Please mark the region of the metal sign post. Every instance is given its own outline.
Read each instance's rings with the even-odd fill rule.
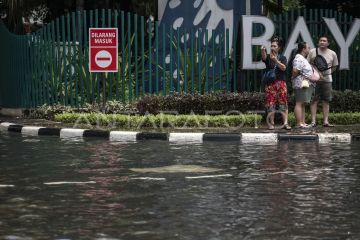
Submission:
[[[103,104],[102,109],[105,113],[106,95],[106,72],[118,72],[118,28],[89,28],[89,72],[101,72],[102,80],[103,84]]]

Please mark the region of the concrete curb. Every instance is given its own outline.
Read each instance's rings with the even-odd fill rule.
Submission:
[[[345,143],[356,142],[360,141],[360,133],[329,133],[307,134],[294,134],[272,133],[188,133],[162,133],[123,131],[115,131],[93,130],[84,129],[60,128],[50,128],[34,126],[24,126],[7,122],[0,122],[0,128],[10,132],[14,132],[29,136],[57,136],[63,139],[72,138],[82,138],[86,139],[93,138],[101,138],[112,141],[123,141],[127,142],[131,141],[150,140],[158,140],[179,143],[198,143],[216,141],[223,141],[245,143],[256,143],[273,144],[282,141],[312,141],[322,143],[340,142]]]

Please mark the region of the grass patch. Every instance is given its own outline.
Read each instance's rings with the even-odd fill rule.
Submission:
[[[103,114],[101,113],[63,113],[54,115],[55,121],[74,125],[72,126],[81,128],[88,127],[95,127],[111,129],[129,129],[133,130],[140,129],[195,129],[218,128],[230,128],[235,129],[245,127],[253,127],[260,126],[265,123],[264,116],[257,114],[221,115],[178,115],[160,114],[154,115],[150,114],[146,115]],[[355,113],[330,113],[329,118],[330,123],[338,125],[351,125],[360,123],[360,112]],[[289,113],[289,122],[293,127],[295,124],[295,117],[293,113]],[[323,114],[317,114],[317,124],[322,126],[323,120]],[[310,114],[306,114],[306,123],[311,123],[311,118]]]
[[[144,115],[130,115],[112,114],[90,113],[64,113],[55,115],[55,120],[64,123],[70,123],[76,125],[87,125],[110,128],[134,129],[155,128],[228,128],[253,127],[257,125],[261,122],[262,116],[255,114],[225,115],[218,115],[214,116],[208,115],[174,115],[164,114],[150,115],[152,114]]]
[[[351,113],[349,112],[343,112],[341,113],[330,113],[329,116],[329,122],[336,125],[346,125],[359,124],[360,122],[360,112]],[[288,120],[291,125],[295,125],[296,122],[294,113],[289,113]],[[317,121],[317,125],[322,125],[323,123],[323,114],[317,114],[316,121]],[[311,123],[311,116],[310,114],[306,114],[306,123]]]

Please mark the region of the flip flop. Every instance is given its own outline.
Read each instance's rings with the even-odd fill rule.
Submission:
[[[327,124],[323,124],[323,127],[336,127],[332,124],[326,123]]]
[[[300,129],[306,129],[310,128],[310,126],[306,124],[302,124],[302,125],[295,126],[295,128]]]

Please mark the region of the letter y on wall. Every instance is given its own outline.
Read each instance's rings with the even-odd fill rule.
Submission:
[[[323,18],[323,19],[331,32],[335,39],[335,40],[340,48],[341,53],[340,54],[340,70],[343,69],[349,69],[349,48],[354,40],[360,28],[360,19],[356,18],[351,27],[348,33],[347,39],[345,40],[343,35],[335,19],[331,18]]]

